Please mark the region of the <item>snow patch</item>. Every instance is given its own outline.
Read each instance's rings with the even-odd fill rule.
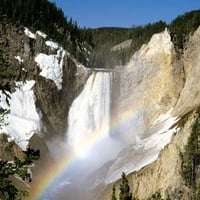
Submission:
[[[157,124],[166,120],[169,119],[173,110],[173,108],[171,109],[164,114],[162,114],[154,121],[153,125]]]
[[[56,85],[58,89],[58,90],[62,89],[62,85],[63,69],[63,65],[65,53],[65,52],[61,46],[58,50],[56,55],[49,55],[41,53],[39,54],[35,57],[35,61],[38,65],[42,71],[41,70],[40,75],[48,79],[53,80]]]
[[[29,29],[25,27],[24,33],[25,33],[29,38],[36,39],[36,35],[32,33]]]
[[[174,133],[178,132],[179,129],[176,126],[176,124],[179,119],[176,117],[174,117],[170,114],[172,110],[171,110],[166,113],[166,114],[159,117],[149,131],[149,136],[137,143],[130,146],[125,149],[119,154],[117,158],[111,166],[108,172],[105,180],[105,184],[108,184],[120,179],[122,171],[128,174],[139,170],[143,167],[155,161],[158,157],[161,150],[170,142],[172,137]]]
[[[47,35],[44,33],[40,31],[36,31],[36,35],[37,34],[43,38],[46,39]]]
[[[18,60],[19,64],[23,63],[25,61],[19,56],[15,56],[15,59]]]
[[[26,72],[28,71],[24,68],[21,69],[25,72]]]
[[[10,109],[10,113],[6,114],[6,116],[4,116],[5,124],[1,127],[0,132],[1,133],[6,133],[9,137],[9,141],[15,140],[14,141],[23,149],[21,150],[26,150],[29,140],[33,135],[35,133],[39,133],[41,129],[40,117],[36,109],[35,102],[35,96],[33,91],[33,87],[36,81],[32,80],[24,83],[20,82],[16,83],[17,87],[15,92],[10,94],[9,105],[8,104],[6,100],[6,96],[0,90],[0,107],[1,107],[5,109]]]
[[[50,49],[58,49],[59,47],[58,43],[51,41],[46,41],[45,44],[50,47],[52,48]]]

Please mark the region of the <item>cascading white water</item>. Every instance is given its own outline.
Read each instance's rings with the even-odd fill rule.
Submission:
[[[68,129],[66,133],[67,141],[53,141],[53,144],[49,144],[54,151],[57,157],[69,155],[73,161],[68,167],[61,177],[59,177],[51,191],[45,197],[50,200],[55,198],[60,199],[66,199],[66,197],[71,200],[85,199],[83,197],[84,190],[88,189],[87,180],[94,171],[108,161],[116,153],[115,144],[116,144],[110,136],[109,132],[110,120],[110,103],[112,80],[112,72],[98,71],[92,71],[82,91],[77,98],[73,101],[68,114]],[[58,144],[60,148],[55,148]],[[113,149],[110,149],[111,145]]]
[[[83,90],[79,96],[75,99],[69,111],[68,120],[68,129],[67,133],[68,137],[68,144],[78,156],[85,156],[89,152],[89,148],[92,146],[95,141],[107,135],[109,137],[110,110],[110,94],[112,78],[112,72],[97,72],[93,71],[87,81]]]

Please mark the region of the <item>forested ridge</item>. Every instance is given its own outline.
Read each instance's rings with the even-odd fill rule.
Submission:
[[[0,0],[0,16],[8,18],[9,21],[15,24],[26,26],[34,31],[40,30],[48,35],[48,38],[60,42],[60,44],[80,61],[86,65],[90,67],[111,68],[117,65],[125,65],[136,50],[140,49],[141,45],[148,42],[154,33],[162,32],[167,27],[170,32],[173,41],[178,54],[182,54],[184,48],[184,44],[187,42],[188,38],[197,28],[200,24],[200,10],[192,11],[179,16],[169,24],[162,21],[160,21],[141,26],[134,26],[131,28],[118,28],[114,27],[93,29],[87,28],[80,28],[77,23],[71,18],[66,17],[61,9],[57,8],[56,4],[52,3],[47,0]],[[199,110],[197,120],[192,128],[192,134],[184,153],[182,156],[182,175],[186,185],[192,189],[194,198],[193,199],[200,199],[200,138],[200,112]],[[8,179],[8,176],[17,174],[18,175],[25,179],[30,178],[27,170],[30,160],[21,161],[15,158],[14,162],[0,160],[0,172],[1,176],[0,185],[0,200],[2,195],[6,196],[7,199],[13,199],[9,197],[15,195],[13,196],[19,195],[18,190],[13,187]],[[119,187],[119,199],[135,199],[130,192],[130,190],[125,174],[122,177],[122,183]],[[129,39],[132,41],[129,47],[113,51],[111,47]],[[7,57],[3,57],[2,49],[0,49],[0,64],[3,72],[8,66]],[[159,190],[157,193],[153,194],[151,199],[162,199]],[[92,48],[88,65],[87,59],[88,53],[87,47]],[[4,91],[11,89],[6,85],[1,85],[0,89]],[[2,79],[8,79],[12,74],[1,74]],[[114,187],[112,199],[116,200],[115,191]],[[0,114],[8,111],[0,109]],[[3,120],[0,116],[0,127]],[[38,160],[39,155],[36,155]]]
[[[97,67],[104,68],[102,67],[108,68],[112,68],[117,65],[123,65],[128,61],[135,51],[139,49],[140,46],[148,41],[154,33],[161,32],[167,26],[165,22],[160,21],[152,24],[148,24],[144,26],[139,26],[131,28],[103,28],[95,29],[91,30],[94,44],[95,44],[94,48],[90,56],[90,60],[89,65],[91,67]],[[111,48],[115,45],[119,43],[128,40],[132,38],[132,42],[129,48],[122,49],[117,51],[111,51]]]
[[[67,50],[82,63],[89,67],[100,68],[112,68],[117,65],[125,65],[136,50],[140,49],[141,45],[148,42],[154,33],[162,32],[167,27],[171,34],[172,39],[175,45],[177,52],[181,53],[190,33],[193,33],[200,24],[200,10],[191,11],[179,16],[169,24],[163,21],[160,21],[139,26],[134,26],[130,28],[106,27],[93,29],[89,28],[80,28],[76,21],[64,15],[63,11],[57,7],[55,3],[50,2],[47,0],[0,0],[0,16],[6,16],[11,22],[19,24],[35,30],[40,30],[47,34],[51,38],[62,44],[65,49]],[[111,47],[127,40],[132,40],[130,47],[121,49],[116,51],[111,51]],[[88,53],[89,49],[91,52],[90,57]],[[88,55],[89,56],[89,64],[88,61]]]
[[[171,23],[167,24],[167,23],[163,21],[159,21],[154,23],[150,23],[142,26],[134,26],[131,28],[106,28],[90,29],[92,35],[94,46],[93,51],[90,56],[90,60],[89,65],[90,67],[111,68],[117,65],[122,65],[127,63],[132,55],[144,44],[148,42],[154,33],[158,33],[162,31],[167,27],[172,37],[172,40],[175,45],[176,50],[178,54],[181,54],[185,43],[188,39],[189,35],[193,33],[197,29],[200,24],[200,10],[193,10],[195,11],[188,12],[181,15],[174,19]],[[132,42],[129,48],[123,49],[116,51],[110,51],[113,46],[131,38]]]
[[[200,108],[198,108],[196,112],[196,119],[192,125],[191,134],[188,140],[188,144],[185,146],[185,150],[183,154],[181,154],[182,162],[182,168],[181,173],[182,177],[185,182],[186,185],[190,188],[191,192],[191,200],[199,200],[200,198],[200,150]]]
[[[26,26],[31,29],[35,31],[39,30],[47,34],[49,38],[57,41],[80,61],[85,62],[86,57],[84,49],[85,49],[85,45],[89,44],[91,42],[91,38],[88,34],[88,30],[82,30],[78,27],[77,22],[70,18],[68,19],[60,8],[57,7],[55,3],[50,2],[47,0],[0,0],[0,16],[4,16],[8,18],[8,20],[15,24]]]
[[[193,33],[198,27],[200,24],[200,10],[193,10],[195,11],[187,12],[184,14],[179,16],[175,19],[169,24],[169,29],[171,32],[172,39],[177,49],[179,49],[181,51],[183,50],[185,42],[188,40],[189,35]]]

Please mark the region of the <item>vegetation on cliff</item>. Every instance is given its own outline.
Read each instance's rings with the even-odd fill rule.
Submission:
[[[193,10],[195,11],[187,12],[182,15],[180,15],[169,24],[169,28],[171,32],[172,40],[174,43],[177,50],[182,51],[184,47],[185,42],[188,40],[190,34],[191,34],[199,27],[200,23],[200,10]]]
[[[119,198],[116,197],[116,191],[115,184],[112,189],[112,193],[111,200],[118,200],[116,199],[123,200],[140,200],[136,197],[133,197],[133,196],[131,192],[130,193],[131,189],[129,185],[128,180],[125,173],[123,171],[121,178],[121,182],[119,186]],[[153,195],[147,199],[150,200],[171,200],[171,199],[168,195],[168,197],[164,199],[161,195],[160,192],[156,192],[155,194],[151,194]]]
[[[123,171],[121,178],[121,182],[119,188],[119,200],[132,200],[132,195],[130,191],[130,186],[129,188],[128,180],[125,173]],[[113,190],[112,197],[111,199],[113,200],[117,200],[115,192],[115,186],[113,186]]]
[[[188,143],[185,148],[185,151],[182,156],[182,176],[187,186],[192,190],[193,194],[191,199],[193,200],[200,199],[200,170],[199,172],[200,166],[200,110],[199,108],[196,114],[196,119],[192,127],[192,129],[191,134],[189,138]]]
[[[153,34],[156,33],[163,31],[167,25],[164,21],[160,21],[155,23],[150,23],[144,26],[139,26],[131,28],[103,28],[95,29],[91,30],[93,41],[95,45],[95,46],[90,56],[89,65],[89,67],[102,68],[112,68],[117,65],[122,65],[126,64],[135,51],[139,49],[141,45],[148,42]],[[119,50],[114,51],[110,49],[118,43],[131,39],[132,41],[130,47],[126,48],[122,48]]]
[[[134,26],[131,28],[116,28],[116,27],[92,29],[88,28],[80,28],[76,21],[64,15],[63,11],[59,8],[57,8],[56,4],[48,1],[49,0],[29,0],[25,1],[21,0],[0,0],[0,16],[6,16],[11,21],[30,28],[43,31],[51,38],[56,40],[63,45],[65,49],[66,49],[80,61],[87,66],[97,68],[112,68],[117,65],[122,65],[127,63],[133,53],[139,49],[141,45],[148,42],[153,34],[163,31],[167,26],[171,33],[172,38],[177,50],[181,52],[188,37],[200,24],[200,11],[198,10],[189,12],[179,16],[169,24],[162,21],[139,26]],[[115,45],[127,40],[132,40],[131,44],[129,48],[122,48],[114,51],[110,49]],[[88,49],[93,46],[90,56],[88,54]],[[88,55],[89,57],[89,64],[88,61]]]
[[[47,34],[51,38],[62,44],[67,50],[82,62],[86,62],[86,53],[87,53],[84,49],[87,43],[90,44],[91,42],[91,37],[86,29],[81,31],[77,24],[77,22],[72,20],[72,18],[69,19],[66,17],[61,9],[57,8],[55,3],[52,3],[47,0],[14,0],[16,1],[10,0],[0,0],[0,16],[5,16],[12,22],[21,25],[26,26],[35,30],[40,30]]]
[[[196,30],[200,24],[200,10],[196,10],[194,11],[188,12],[184,14],[179,16],[170,23],[168,24],[162,21],[160,21],[142,26],[134,26],[131,28],[108,28],[90,29],[93,38],[94,48],[90,56],[89,66],[97,68],[111,68],[117,65],[122,65],[127,63],[127,62],[134,53],[136,51],[142,46],[140,45],[147,43],[155,32],[156,33],[163,31],[166,27],[169,29],[173,42],[178,53],[182,53],[183,48],[185,43],[188,39],[190,34]],[[113,46],[130,39],[132,40],[130,47],[126,49],[122,48],[116,51],[112,51],[111,49]]]
[[[33,164],[33,161],[38,160],[40,156],[40,152],[39,150],[35,150],[28,148],[27,151],[24,151],[24,159],[22,160],[16,157],[11,161],[5,160],[0,160],[0,199],[7,200],[13,200],[22,199],[23,197],[28,195],[28,191],[22,190],[13,183],[13,178],[20,181],[22,180],[26,182],[31,182],[31,175],[29,171],[29,167]]]

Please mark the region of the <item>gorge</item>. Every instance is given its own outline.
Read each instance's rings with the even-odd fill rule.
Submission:
[[[20,184],[30,193],[26,200],[74,200],[111,199],[113,184],[119,191],[121,174],[125,172],[129,181],[133,196],[142,200],[151,199],[152,195],[158,192],[165,198],[187,200],[192,198],[194,188],[186,184],[182,174],[184,155],[193,130],[193,125],[198,119],[200,100],[199,80],[200,76],[200,26],[190,33],[182,51],[178,50],[169,27],[165,27],[162,31],[153,33],[150,39],[134,52],[132,54],[126,63],[119,62],[113,67],[90,68],[78,60],[83,53],[87,62],[92,50],[85,42],[81,42],[77,39],[73,41],[71,33],[65,32],[69,49],[73,43],[76,47],[76,56],[46,33],[39,30],[15,24],[2,15],[0,25],[1,73],[0,108],[7,111],[1,115],[0,135],[6,134],[8,141],[0,140],[0,147],[12,143],[11,148],[0,152],[0,159],[8,159],[7,153],[14,157],[20,155],[20,151],[25,151],[29,146],[40,150],[41,158],[30,167],[32,183],[19,180]],[[113,51],[118,51],[121,44],[128,44],[122,40]],[[200,184],[197,177],[195,184]],[[60,28],[58,33],[63,32]],[[128,46],[122,48],[131,48]]]

